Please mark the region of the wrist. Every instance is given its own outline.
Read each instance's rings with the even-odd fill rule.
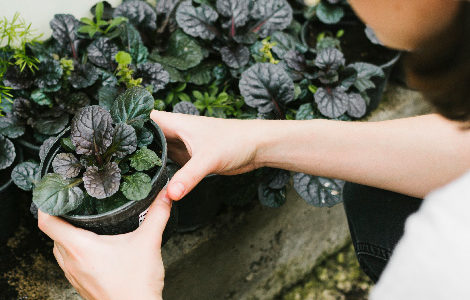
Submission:
[[[252,130],[255,147],[254,163],[257,168],[264,167],[269,167],[275,165],[279,160],[276,154],[278,146],[280,145],[285,138],[289,121],[261,120],[256,120],[252,128],[256,128],[256,130]]]

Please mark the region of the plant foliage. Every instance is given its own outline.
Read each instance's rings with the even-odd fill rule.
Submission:
[[[147,197],[150,192],[152,184],[149,176],[141,171],[151,172],[155,167],[163,165],[160,159],[154,151],[144,146],[137,150],[138,136],[135,128],[140,129],[149,121],[149,113],[154,101],[150,93],[144,88],[135,87],[120,95],[111,108],[112,113],[102,107],[95,105],[84,107],[73,118],[69,138],[61,139],[62,149],[71,152],[59,152],[52,161],[52,168],[54,172],[46,175],[36,184],[31,180],[23,186],[30,188],[34,183],[33,201],[39,209],[53,215],[63,215],[69,213],[82,206],[91,204],[83,201],[90,197],[101,201],[115,201],[114,196],[120,189],[128,201],[138,201]],[[17,171],[19,180],[26,176],[36,179],[35,171]],[[129,170],[122,172],[121,167],[123,161],[129,161],[133,171]],[[140,138],[148,139],[145,135],[139,134]]]

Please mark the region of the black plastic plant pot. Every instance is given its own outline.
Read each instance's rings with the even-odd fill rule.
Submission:
[[[114,235],[127,233],[136,230],[144,219],[150,205],[166,184],[168,180],[166,167],[167,161],[167,147],[166,140],[162,131],[153,121],[149,121],[145,125],[147,129],[151,130],[154,136],[153,143],[147,147],[158,153],[162,160],[162,165],[152,177],[152,190],[144,200],[128,202],[122,206],[110,211],[101,214],[93,215],[66,215],[61,217],[76,226],[102,235]],[[70,127],[58,136],[58,138],[46,155],[44,160],[41,164],[41,177],[52,171],[52,162],[55,156],[63,150],[60,142],[61,138],[66,137],[70,135]],[[176,229],[178,217],[177,209],[176,205],[173,205],[170,217],[163,236],[163,243],[165,243]]]
[[[17,155],[15,160],[11,167],[7,169],[0,171],[1,179],[7,179],[6,182],[0,183],[0,243],[3,244],[10,237],[17,227],[19,223],[20,214],[19,211],[19,198],[20,191],[14,184],[11,178],[11,174],[12,168],[23,161],[23,150],[19,147],[15,147]]]
[[[373,44],[367,37],[364,31],[365,27],[363,23],[358,20],[356,16],[350,14],[337,24],[329,25],[321,23],[315,20],[310,20],[305,23],[302,28],[301,38],[304,44],[314,48],[316,43],[318,34],[324,32],[336,33],[340,30],[344,30],[345,34],[341,39],[341,46],[347,63],[362,62],[370,63],[381,67],[384,73],[384,77],[372,77],[375,87],[366,91],[370,101],[367,109],[367,113],[374,110],[379,104],[391,73],[397,63],[400,59],[401,53],[395,50],[390,49],[380,45]]]
[[[368,106],[367,111],[368,112],[375,110],[379,105],[386,86],[389,80],[392,71],[397,63],[400,59],[402,53],[397,53],[394,57],[380,66],[384,73],[384,77],[380,78],[376,77],[371,79],[375,83],[375,88],[367,90],[367,94],[369,97],[370,101]]]
[[[254,171],[248,173],[232,176],[225,176],[212,174],[207,176],[186,196],[181,200],[177,202],[179,218],[178,219],[178,232],[188,232],[193,231],[207,224],[212,221],[220,210],[223,204],[231,206],[241,206],[245,205],[255,198],[257,194],[257,184]],[[176,166],[172,164],[167,168],[171,169]]]
[[[177,202],[179,218],[178,219],[178,232],[188,232],[193,231],[213,220],[219,211],[222,203],[221,195],[217,191],[217,187],[222,179],[220,175],[209,175],[204,178],[192,191],[181,200]]]

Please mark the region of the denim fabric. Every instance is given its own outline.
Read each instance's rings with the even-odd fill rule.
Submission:
[[[346,183],[343,192],[344,206],[348,221],[351,236],[356,253],[357,258],[361,267],[368,276],[375,282],[377,282],[389,259],[396,245],[404,232],[404,225],[407,217],[418,210],[423,200],[400,194],[367,186],[350,183]]]

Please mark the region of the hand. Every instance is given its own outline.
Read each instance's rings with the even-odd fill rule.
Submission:
[[[157,111],[153,111],[150,116],[160,127],[165,135],[168,143],[169,156],[183,167],[174,175],[168,186],[168,193],[171,199],[179,200],[192,190],[203,178],[209,174],[234,175],[250,171],[261,166],[256,161],[260,131],[259,127],[261,120],[233,120],[202,117]]]
[[[161,247],[162,235],[170,214],[171,202],[165,189],[158,196],[150,208],[142,225],[135,231],[127,234],[112,236],[103,236],[81,229],[77,228],[57,217],[50,216],[40,211],[38,217],[38,227],[54,241],[54,247],[53,252],[66,277],[79,293],[87,300],[161,299],[164,282],[164,269],[161,254]]]

